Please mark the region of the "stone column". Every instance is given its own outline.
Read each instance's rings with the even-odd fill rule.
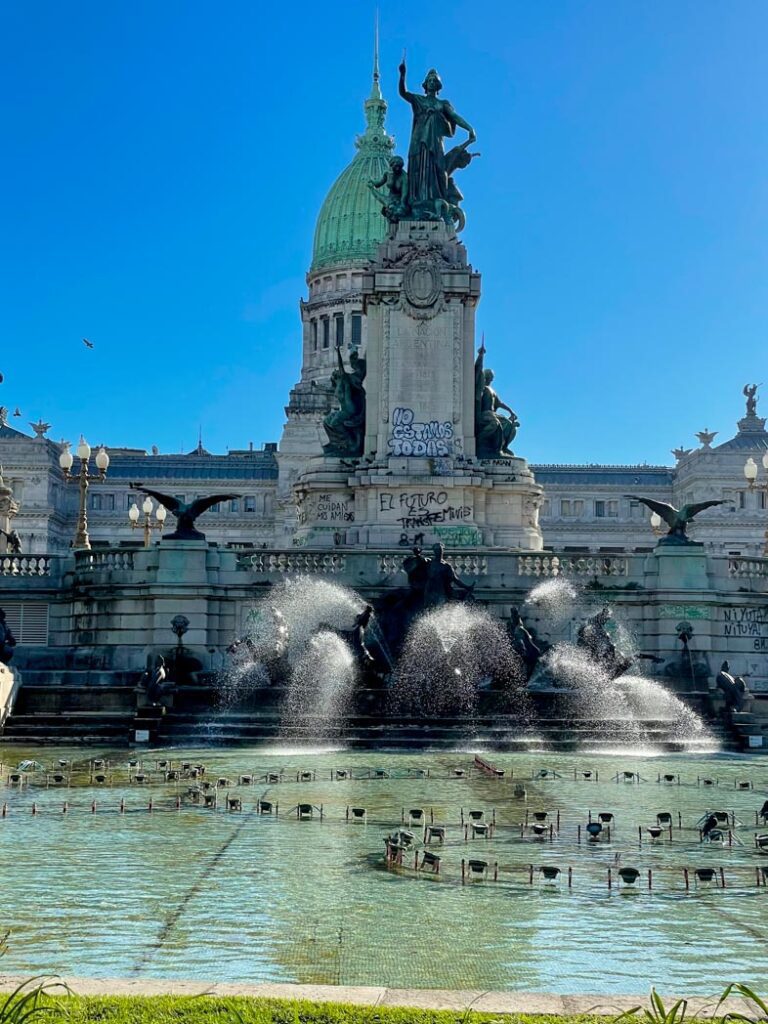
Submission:
[[[13,492],[10,486],[4,482],[2,471],[2,466],[0,469],[0,554],[5,554],[9,551],[8,544],[8,540],[6,535],[10,533],[12,520],[18,511],[19,506],[13,499]]]

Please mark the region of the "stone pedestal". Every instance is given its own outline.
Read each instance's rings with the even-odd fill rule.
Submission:
[[[543,494],[524,460],[513,456],[484,461],[476,458],[475,309],[480,296],[480,277],[467,262],[466,251],[451,228],[441,222],[404,222],[395,226],[362,279],[367,322],[365,447],[362,459],[309,458],[294,487],[298,516],[294,544],[309,547],[355,546],[382,548],[441,542],[448,548],[506,548],[534,551],[544,546],[537,518]]]
[[[654,561],[657,577],[657,590],[709,590],[707,558],[703,545],[692,543],[688,545],[658,545],[648,560],[652,572]]]

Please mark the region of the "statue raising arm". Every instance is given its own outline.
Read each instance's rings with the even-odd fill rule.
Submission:
[[[399,68],[399,78],[398,91],[400,96],[411,104],[415,98],[414,94],[410,93],[407,89],[406,84],[406,64],[404,59]]]

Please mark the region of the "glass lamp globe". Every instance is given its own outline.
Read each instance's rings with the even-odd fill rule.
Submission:
[[[155,514],[157,519],[160,523],[164,523],[167,515],[167,511],[165,507],[160,504],[157,509]]]
[[[662,522],[661,518],[657,512],[653,512],[650,517],[650,521],[651,525],[654,530],[660,528]]]
[[[129,519],[134,523],[138,521],[140,515],[140,511],[135,501],[131,506],[128,512]]]
[[[768,471],[768,450],[766,450],[766,451],[763,455],[762,460],[762,464],[764,468]]]
[[[110,461],[109,456],[104,447],[102,445],[99,449],[95,458],[96,466],[101,472],[106,473]]]
[[[89,445],[82,435],[81,436],[77,449],[77,454],[79,458],[85,461],[91,456],[91,449]]]
[[[142,510],[146,515],[150,515],[152,513],[154,506],[152,501],[148,496],[144,501],[142,506]]]
[[[753,458],[749,456],[744,466],[744,476],[750,484],[756,480],[758,469],[757,465]]]
[[[71,450],[67,447],[60,455],[59,460],[59,464],[62,470],[68,472],[72,467],[74,460]]]

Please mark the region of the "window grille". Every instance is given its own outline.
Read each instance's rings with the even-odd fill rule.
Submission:
[[[37,646],[44,646],[48,644],[49,605],[42,602],[22,601],[4,601],[2,607],[6,614],[6,622],[20,645]]]

